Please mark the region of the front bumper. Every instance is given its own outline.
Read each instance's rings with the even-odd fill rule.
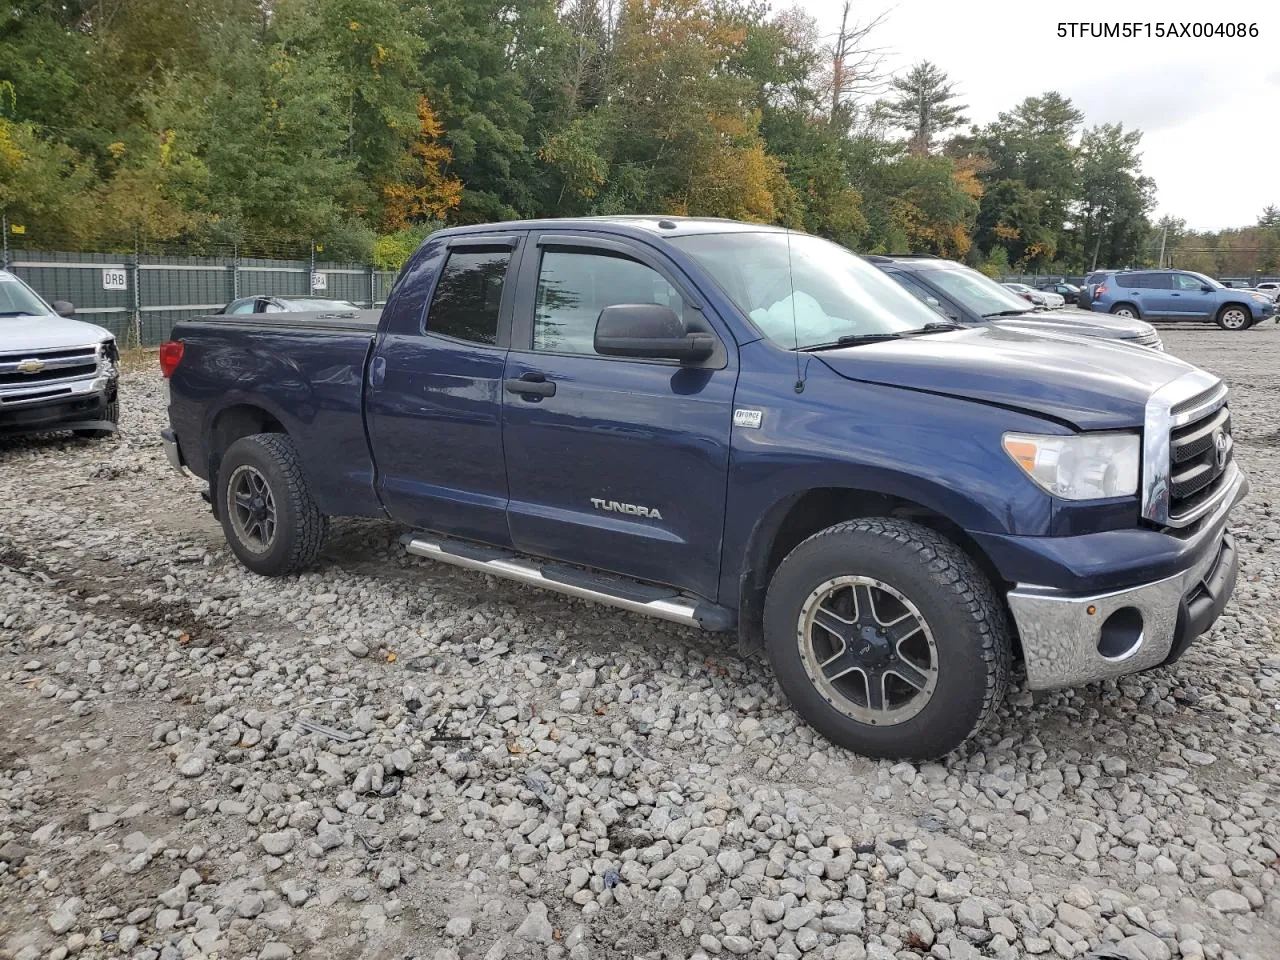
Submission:
[[[1196,530],[1184,538],[1147,531],[1130,531],[1140,547],[1154,535],[1177,545],[1178,568],[1149,580],[1112,589],[1075,590],[1019,583],[1006,595],[1021,641],[1030,689],[1069,687],[1137,672],[1175,661],[1195,638],[1207,630],[1223,611],[1235,587],[1239,559],[1232,537],[1225,531],[1230,510],[1248,493],[1248,482],[1238,470],[1218,507],[1200,521]],[[1118,550],[1115,531],[1072,539],[1105,549],[1094,560],[1095,569],[1133,561]]]
[[[1035,689],[1070,687],[1150,669],[1176,660],[1196,637],[1208,629],[1226,607],[1237,579],[1237,553],[1232,536],[1222,533],[1215,547],[1195,567],[1171,577],[1122,591],[1088,596],[1068,596],[1055,591],[1019,585],[1007,597],[1021,638],[1029,687]]]
[[[70,392],[46,399],[29,399],[25,397],[19,402],[0,402],[0,436],[37,433],[66,430],[115,430],[117,425],[109,416],[111,403],[115,397],[115,380],[106,385],[96,385],[96,389]]]

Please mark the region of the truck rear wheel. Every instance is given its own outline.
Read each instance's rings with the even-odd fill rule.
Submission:
[[[219,464],[216,492],[218,511],[226,539],[239,561],[251,571],[268,577],[290,574],[313,563],[327,535],[328,521],[314,501],[294,445],[286,435],[267,433],[240,438],[231,445]]]
[[[927,759],[947,754],[979,729],[1003,698],[1010,666],[1011,644],[1005,612],[990,581],[966,553],[937,532],[912,522],[883,518],[867,518],[839,523],[806,539],[782,561],[768,588],[764,617],[765,645],[777,679],[794,707],[808,723],[834,743],[867,756],[900,759]]]

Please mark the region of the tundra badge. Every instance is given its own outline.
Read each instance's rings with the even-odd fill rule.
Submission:
[[[654,508],[598,498],[590,498],[590,502],[596,509],[608,512],[615,512],[657,520],[663,519],[659,510]]]

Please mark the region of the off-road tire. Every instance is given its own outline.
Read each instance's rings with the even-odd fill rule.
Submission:
[[[240,438],[229,447],[218,466],[216,497],[218,512],[228,544],[240,562],[253,572],[266,576],[284,576],[310,566],[319,554],[328,532],[328,519],[319,509],[312,495],[294,444],[285,434],[263,433]],[[249,465],[264,479],[273,499],[275,515],[274,536],[265,550],[256,550],[241,537],[232,518],[234,505],[229,499],[230,481],[239,466]]]
[[[1253,318],[1248,308],[1235,304],[1226,304],[1220,310],[1214,320],[1221,329],[1231,332],[1239,332],[1249,329],[1253,324]],[[1237,321],[1233,323],[1234,317],[1243,317],[1242,322]]]
[[[869,757],[901,759],[932,759],[953,751],[984,724],[1004,698],[1009,676],[1012,644],[1005,608],[988,577],[960,547],[935,531],[910,521],[888,518],[864,518],[839,523],[811,536],[793,549],[776,570],[768,588],[764,616],[765,647],[777,679],[792,705],[818,732],[836,744]],[[799,639],[802,610],[811,593],[834,577],[866,576],[892,586],[919,610],[937,648],[936,686],[924,707],[912,718],[885,727],[857,721],[831,703],[805,671]]]
[[[90,439],[103,439],[111,437],[117,432],[113,429],[79,429],[73,431],[73,435],[79,438]],[[118,398],[111,400],[102,419],[107,420],[114,424],[119,424],[119,403]]]

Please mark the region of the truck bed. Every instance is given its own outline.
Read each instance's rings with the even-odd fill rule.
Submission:
[[[209,454],[220,460],[219,423],[241,415],[246,407],[266,411],[293,437],[307,472],[315,499],[327,514],[381,516],[374,488],[374,469],[363,421],[363,391],[368,362],[377,329],[379,311],[360,310],[345,312],[307,312],[207,316],[175,325],[172,338],[184,342],[184,359],[174,375],[170,416],[181,440],[183,456],[193,472],[209,480]]]

